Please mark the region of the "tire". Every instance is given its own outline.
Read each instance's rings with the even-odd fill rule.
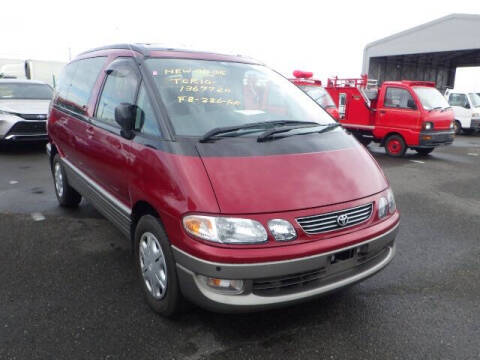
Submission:
[[[386,152],[389,156],[396,157],[402,157],[405,153],[407,149],[404,139],[399,135],[390,135],[385,141],[385,148]]]
[[[415,151],[420,155],[425,156],[431,153],[434,149],[433,146],[432,148],[415,148]]]
[[[455,120],[454,123],[454,127],[455,135],[460,135],[462,133],[462,129],[461,124],[458,120]]]
[[[170,317],[179,313],[184,307],[184,300],[180,290],[177,276],[176,267],[167,236],[163,228],[158,219],[150,215],[146,215],[140,218],[135,230],[135,264],[139,280],[147,303],[154,311],[166,317]]]
[[[69,185],[65,171],[61,162],[60,156],[57,153],[54,157],[52,164],[52,172],[54,185],[55,189],[55,193],[59,203],[63,207],[77,207],[81,201],[82,197],[78,192]]]

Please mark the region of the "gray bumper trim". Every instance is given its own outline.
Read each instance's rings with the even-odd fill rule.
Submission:
[[[288,260],[258,263],[238,264],[229,264],[213,262],[200,259],[185,252],[174,246],[172,248],[174,255],[177,264],[197,274],[227,279],[252,279],[273,277],[303,272],[316,269],[326,264],[330,255],[366,244],[369,244],[371,250],[381,249],[394,240],[398,232],[398,224],[383,234],[360,243],[316,255]]]
[[[256,311],[296,303],[340,289],[365,279],[384,268],[393,259],[395,252],[394,240],[398,230],[398,224],[393,228],[379,236],[357,244],[314,256],[284,261],[252,264],[228,264],[208,262],[193,257],[172,246],[177,264],[177,272],[182,292],[188,299],[203,307],[214,311],[229,312]],[[361,246],[367,244],[370,251],[379,253],[363,264],[355,265],[347,260],[340,272],[335,272],[329,275],[316,287],[292,293],[280,293],[274,296],[257,294],[251,291],[252,280],[298,273],[312,269],[317,269],[325,265],[333,254]],[[246,280],[246,293],[237,295],[221,294],[213,291],[197,279],[199,274],[229,279],[241,279]]]

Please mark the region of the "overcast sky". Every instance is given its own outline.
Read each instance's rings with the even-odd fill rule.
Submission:
[[[258,59],[287,76],[295,69],[313,70],[317,77],[323,79],[331,75],[358,76],[361,70],[363,48],[368,43],[398,32],[452,13],[480,14],[480,0],[444,1],[420,0],[382,1],[305,1],[301,0],[287,1],[236,0],[232,1],[170,0],[92,1],[88,0],[68,1],[17,1],[3,0],[1,8],[1,17],[0,58],[25,58],[68,61],[70,48],[73,56],[85,50],[107,44],[123,42],[151,42],[247,55]]]

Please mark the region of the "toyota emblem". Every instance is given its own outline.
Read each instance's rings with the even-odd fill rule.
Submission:
[[[349,221],[348,215],[346,214],[342,214],[338,216],[336,221],[339,226],[343,227],[347,225]]]

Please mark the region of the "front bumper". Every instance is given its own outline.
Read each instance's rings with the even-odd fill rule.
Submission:
[[[480,118],[472,118],[470,126],[471,129],[480,130]]]
[[[398,230],[398,224],[385,233],[357,244],[320,254],[307,257],[283,261],[248,264],[229,264],[206,261],[195,257],[173,246],[172,247],[177,266],[177,273],[182,293],[191,301],[202,307],[219,312],[240,312],[255,311],[287,305],[311,299],[353,284],[371,276],[386,266],[393,258],[395,251],[395,240]],[[226,279],[242,279],[245,283],[245,289],[242,294],[236,295],[220,293],[210,288],[198,279],[198,275]]]
[[[414,147],[421,148],[428,148],[447,145],[451,145],[454,140],[455,134],[454,130],[447,130],[445,131],[424,131],[420,132],[419,139],[419,145]]]
[[[44,141],[48,140],[46,125],[47,124],[46,120],[36,121],[32,121],[24,120],[14,121],[10,120],[9,122],[3,120],[0,129],[3,136],[0,136],[0,140],[5,141]]]

